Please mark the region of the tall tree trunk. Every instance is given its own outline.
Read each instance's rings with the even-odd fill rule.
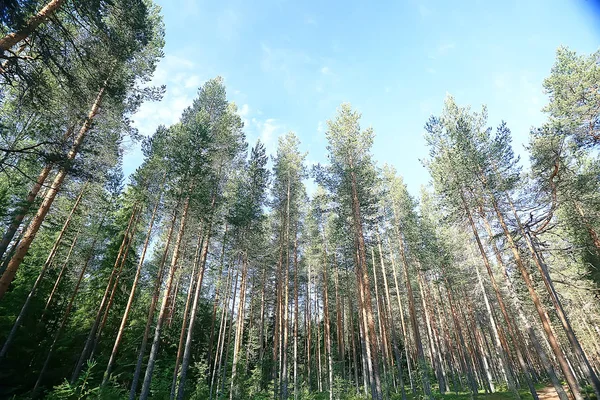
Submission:
[[[445,393],[445,381],[442,370],[441,361],[439,358],[439,353],[436,345],[432,328],[432,319],[429,310],[428,299],[425,292],[425,280],[420,270],[417,270],[417,280],[419,287],[427,331],[428,336],[431,362],[434,368],[441,394]]]
[[[211,320],[211,329],[210,333],[207,357],[207,364],[209,368],[211,368],[212,362],[215,327],[218,305],[220,300],[222,277],[224,262],[226,244],[227,240],[228,226],[226,223],[223,236],[221,254],[218,274],[218,278],[217,282],[215,286],[215,298],[213,304],[213,312]],[[264,274],[263,279],[262,291],[264,297]],[[262,361],[262,354],[260,358]],[[262,351],[262,345],[261,348]]]
[[[356,271],[360,287],[361,307],[363,311],[363,318],[365,318],[366,328],[365,335],[366,343],[369,347],[368,352],[369,375],[371,376],[371,394],[374,400],[381,400],[382,396],[380,375],[377,357],[377,350],[375,334],[375,329],[372,306],[368,273],[366,266],[366,251],[362,223],[358,193],[357,181],[352,160],[350,160],[351,178],[352,211],[354,226],[354,231],[357,247],[357,255],[358,261]]]
[[[502,369],[507,382],[508,388],[514,393],[517,398],[521,398],[516,387],[508,359],[509,349],[503,349],[500,340],[499,332],[502,328],[496,325],[489,301],[480,274],[478,266],[475,265],[480,288],[484,297],[484,301],[488,315],[494,338],[496,353],[500,357]],[[496,297],[501,309],[506,312],[502,298],[497,288],[489,260],[481,242],[479,234],[472,217],[471,211],[469,208],[463,192],[460,193],[464,209],[468,219],[480,253],[489,276],[496,293]],[[537,400],[537,393],[530,380],[527,369],[522,363],[523,373],[526,374],[528,385],[532,393],[533,398]],[[506,314],[505,319],[508,325],[510,321]]]
[[[406,394],[403,377],[402,366],[402,357],[398,346],[394,321],[394,316],[392,310],[388,283],[382,249],[381,241],[378,231],[377,233],[377,241],[380,258],[380,266],[383,279],[386,302],[387,313],[390,323],[390,329],[392,340],[393,351],[398,372],[398,378],[401,390],[402,400],[406,400]],[[443,383],[440,381],[440,387],[443,395]]]
[[[191,358],[191,349],[195,321],[196,317],[199,298],[205,272],[209,245],[211,236],[212,224],[212,216],[210,221],[209,221],[206,232],[206,238],[200,258],[201,267],[200,265],[198,278],[196,284],[192,306],[190,314],[184,351],[182,359],[181,369],[177,394],[177,399],[182,400],[184,396],[185,383]],[[215,198],[213,197],[212,207],[214,207],[215,202]]]
[[[203,234],[202,227],[200,227],[197,240],[196,248],[192,265],[184,310],[183,312],[180,333],[175,362],[175,366],[173,370],[173,376],[170,394],[170,400],[175,398],[177,390],[177,383],[179,374],[179,370],[183,349],[185,345],[186,331],[189,314],[190,306],[193,301],[192,297],[195,291],[198,274],[197,267],[200,263],[201,251],[203,247]]]
[[[592,367],[573,329],[556,291],[551,277],[549,273],[548,268],[538,247],[534,241],[531,232],[525,230],[522,224],[512,201],[507,195],[508,200],[519,228],[524,238],[536,266],[542,277],[543,281],[552,301],[557,314],[573,350],[580,362],[583,372],[596,394],[597,398],[600,398],[600,381]]]
[[[135,400],[144,357],[156,307],[159,297],[161,284],[163,279],[164,269],[175,225],[177,214],[178,204],[174,210],[169,227],[166,240],[165,247],[159,266],[159,268],[155,282],[151,301],[147,317],[146,324],[139,350],[136,365],[134,372],[130,389],[129,400]]]
[[[48,309],[52,302],[54,295],[56,292],[69,263],[73,251],[78,241],[81,230],[81,227],[74,236],[66,256],[62,264],[61,268],[46,302],[41,318],[39,319],[43,321],[46,313]]]
[[[0,260],[4,257],[5,253],[19,228],[23,220],[27,214],[31,206],[34,202],[39,192],[52,169],[52,164],[46,164],[41,171],[36,180],[33,186],[28,194],[24,204],[19,207],[4,235],[0,244]],[[4,273],[3,269],[0,274]]]
[[[294,354],[293,363],[293,373],[294,395],[294,399],[297,400],[299,395],[298,386],[298,339],[299,317],[299,301],[298,278],[298,228],[296,225],[294,233],[294,323],[293,334],[294,338],[293,349]],[[261,319],[261,331],[262,329],[262,317]],[[261,347],[262,345],[262,335],[261,337]],[[261,318],[262,316],[262,309],[261,311]]]
[[[480,208],[480,215],[492,246],[496,259],[498,265],[502,270],[507,290],[511,297],[514,305],[525,329],[528,333],[530,340],[533,344],[536,351],[541,360],[544,367],[560,399],[561,400],[567,400],[568,398],[561,383],[559,382],[551,362],[549,361],[545,351],[541,346],[537,337],[522,308],[520,301],[510,280],[507,268],[503,260],[499,250],[496,244],[492,239],[494,236],[492,229],[482,208]],[[499,297],[499,289],[492,272],[488,270],[494,289]],[[500,306],[506,320],[508,316],[504,302],[499,301]],[[519,331],[515,326],[514,331],[516,337]]]
[[[391,251],[391,244],[388,243],[389,248],[391,253],[390,259],[391,261],[395,287],[396,293],[396,298],[398,305],[402,330],[402,336],[406,359],[407,363],[407,367],[409,376],[409,381],[413,395],[416,395],[416,391],[414,383],[412,376],[412,372],[411,359],[409,353],[409,348],[408,333],[406,327],[403,308],[400,296],[400,287],[398,282],[397,271],[393,253]]]
[[[541,321],[545,332],[552,350],[560,366],[564,376],[570,388],[575,400],[581,400],[583,399],[579,385],[576,378],[572,372],[565,356],[559,345],[557,340],[552,330],[548,317],[536,291],[530,276],[521,258],[519,251],[505,222],[503,215],[499,209],[494,199],[491,200],[492,204],[510,248],[518,268],[524,280]]]
[[[8,265],[6,270],[0,279],[0,299],[4,296],[16,273],[38,232],[56,196],[61,188],[68,171],[66,166],[62,166],[59,170],[45,196],[43,201],[36,214],[32,219],[25,233]],[[108,84],[108,78],[103,84],[98,93],[95,100],[68,153],[65,160],[68,164],[75,158],[87,133],[91,127],[92,122],[98,111],[104,97],[106,88]]]
[[[0,352],[0,359],[4,357],[9,348],[24,317],[27,311],[31,301],[36,291],[43,279],[47,270],[53,262],[63,238],[79,205],[87,186],[87,181],[83,186],[73,205],[69,214],[62,227],[60,232],[53,245],[43,266],[38,275],[38,276],[25,301]]]
[[[400,221],[399,221],[394,206],[395,228],[397,233],[399,249],[404,272],[409,308],[409,315],[411,320],[411,324],[413,328],[413,334],[417,351],[417,355],[419,362],[419,369],[423,383],[424,394],[431,400],[432,396],[428,373],[428,369],[426,363],[420,334],[416,312],[414,296],[411,283],[410,282],[410,276],[408,268],[408,263],[404,246],[402,235],[399,228]]]
[[[227,321],[227,316],[229,308],[229,301],[232,296],[231,286],[233,279],[233,274],[232,267],[228,269],[227,279],[225,287],[227,289],[225,298],[221,310],[221,314],[219,332],[217,342],[216,352],[214,360],[214,364],[211,377],[209,395],[209,399],[213,399],[213,389],[215,385],[215,379],[217,379],[217,397],[218,395],[218,380],[217,376],[220,370],[221,363],[224,344]],[[237,278],[238,274],[236,272],[235,287],[237,287]]]
[[[147,400],[150,393],[150,386],[159,348],[160,342],[161,331],[164,323],[167,310],[167,304],[171,294],[172,287],[174,276],[177,270],[181,247],[187,221],[190,199],[190,193],[194,186],[190,184],[190,186],[184,202],[180,225],[175,243],[172,257],[165,288],[163,292],[163,297],[160,310],[157,319],[153,341],[147,365],[141,392],[140,396],[140,400]]]
[[[78,279],[62,318],[61,322],[56,331],[54,336],[53,341],[48,350],[48,353],[43,365],[39,373],[38,378],[33,388],[31,397],[35,398],[38,390],[48,366],[57,342],[68,320],[71,310],[80,287],[81,282],[84,276],[90,261],[94,254],[94,250],[102,228],[104,223],[104,218],[100,224],[100,225],[97,233],[91,245],[90,250],[78,277]]]
[[[84,363],[88,359],[87,355],[91,351],[101,319],[103,310],[108,300],[110,290],[114,279],[115,279],[125,247],[128,242],[128,238],[138,211],[137,204],[134,206],[126,229],[114,264],[106,286],[106,288],[97,311],[94,322],[91,328],[71,378],[72,385],[78,378]]]
[[[323,240],[323,263],[322,272],[323,284],[322,282],[323,296],[324,322],[324,341],[326,348],[328,362],[329,394],[329,399],[333,400],[333,362],[331,341],[328,294],[328,258],[326,240],[324,231],[325,227],[323,226],[322,238]]]
[[[105,385],[110,377],[111,370],[115,360],[118,349],[121,342],[130,311],[133,303],[137,286],[145,258],[148,246],[152,235],[152,231],[157,211],[161,201],[162,193],[161,193],[152,212],[146,236],[136,271],[128,299],[121,321],[119,328],[103,378],[102,382],[102,386]]]
[[[236,378],[238,358],[242,343],[244,328],[245,308],[246,292],[246,288],[248,269],[247,251],[242,256],[240,292],[237,315],[233,355],[230,391],[229,396],[230,400],[240,397],[239,389]]]
[[[5,52],[21,41],[25,39],[38,28],[38,26],[42,24],[52,17],[65,0],[51,0],[35,15],[30,18],[26,23],[15,32],[10,33],[0,39],[0,54]]]

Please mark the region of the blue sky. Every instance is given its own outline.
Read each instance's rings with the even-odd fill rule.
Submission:
[[[376,135],[373,153],[377,162],[393,164],[403,176],[411,192],[417,194],[421,185],[429,183],[429,176],[419,160],[427,156],[422,129],[429,116],[440,112],[447,92],[454,95],[458,103],[478,108],[487,103],[490,124],[495,126],[505,119],[513,132],[515,149],[522,154],[530,127],[542,123],[546,117],[539,111],[547,101],[541,83],[549,73],[557,46],[566,45],[581,53],[592,53],[600,46],[600,9],[592,0],[448,1],[411,0],[370,2],[366,1],[253,1],[157,0],[163,12],[166,29],[165,57],[157,69],[153,82],[168,86],[162,102],[144,104],[133,119],[142,134],[151,135],[158,125],[176,123],[183,109],[191,103],[199,86],[206,80],[219,75],[224,77],[229,98],[237,104],[251,146],[259,136],[273,155],[278,136],[292,130],[300,137],[309,163],[326,162],[326,120],[333,118],[340,103],[349,102],[362,113],[362,126],[373,126]],[[138,145],[130,145],[124,157],[124,172],[129,175],[142,161]]]

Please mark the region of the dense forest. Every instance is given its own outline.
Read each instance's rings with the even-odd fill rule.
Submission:
[[[0,4],[0,274],[0,397],[66,399],[409,399],[470,398],[503,392],[511,399],[539,399],[539,388],[549,387],[559,400],[600,398],[600,70],[600,52],[585,56],[561,46],[543,84],[548,97],[545,123],[530,130],[527,163],[513,153],[510,126],[489,127],[486,107],[475,110],[448,95],[438,114],[423,122],[429,154],[422,162],[432,181],[417,197],[410,194],[398,170],[377,163],[372,154],[374,129],[361,127],[361,114],[349,104],[341,104],[326,124],[327,162],[310,166],[294,132],[279,137],[276,154],[268,155],[263,142],[248,143],[241,118],[220,77],[205,81],[176,124],[157,127],[151,138],[138,134],[131,121],[142,102],[160,100],[166,88],[149,85],[154,71],[163,55],[164,29],[160,9],[149,0],[8,0]],[[129,178],[122,173],[125,140],[141,143],[145,160]]]

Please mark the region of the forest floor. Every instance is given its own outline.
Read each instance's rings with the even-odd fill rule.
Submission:
[[[480,393],[477,397],[478,400],[514,400],[515,396],[513,393],[505,390],[500,390],[494,393],[488,394]],[[535,386],[540,400],[558,400],[559,398],[553,386],[540,384]],[[453,393],[448,393],[444,395],[436,395],[436,399],[451,400],[471,400],[471,396],[470,393],[461,393],[457,394]],[[519,394],[522,400],[533,400],[533,398],[528,390],[520,390]],[[588,390],[589,399],[595,399],[595,395],[590,391]],[[567,387],[566,389],[568,394]]]

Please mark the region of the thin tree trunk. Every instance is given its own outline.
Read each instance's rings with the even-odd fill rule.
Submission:
[[[138,358],[136,363],[136,367],[133,375],[131,387],[130,389],[129,400],[135,400],[145,352],[156,307],[159,298],[160,290],[164,272],[164,268],[166,261],[171,240],[175,225],[178,205],[174,211],[170,224],[165,245],[165,248],[161,259],[155,283],[151,303],[149,309],[145,328],[138,354]]]
[[[563,328],[575,354],[580,361],[581,367],[585,376],[596,394],[597,398],[600,398],[600,381],[592,367],[573,329],[555,288],[547,266],[543,259],[543,257],[533,240],[531,232],[525,230],[521,223],[520,219],[512,202],[508,196],[507,197],[510,205],[519,228],[524,238],[535,264],[539,270]]]
[[[245,251],[242,257],[240,294],[238,306],[235,337],[234,341],[233,356],[231,377],[230,390],[229,396],[230,400],[239,397],[239,389],[236,381],[236,377],[238,358],[241,347],[243,336],[244,328],[245,306],[248,265],[247,253]]]
[[[183,400],[185,383],[191,358],[191,349],[194,327],[197,311],[199,297],[205,273],[208,250],[211,236],[212,224],[212,220],[208,224],[206,232],[206,238],[200,258],[201,265],[195,289],[194,297],[190,314],[186,340],[182,361],[177,394],[177,400]],[[211,208],[214,207],[215,201],[214,196]]]
[[[152,234],[154,223],[158,208],[161,202],[162,193],[158,199],[152,212],[146,236],[132,285],[128,299],[121,321],[119,328],[103,378],[102,382],[102,386],[106,385],[107,382],[110,377],[111,370],[115,360],[118,349],[121,342],[130,311],[133,303],[137,286],[145,258],[147,250]]]
[[[56,279],[50,294],[47,300],[43,311],[40,320],[44,320],[45,315],[51,303],[60,283],[68,265],[73,251],[78,240],[81,228],[75,235],[72,241],[64,261],[59,272],[59,274]]]
[[[551,327],[550,322],[528,272],[521,258],[519,251],[505,222],[504,218],[497,205],[495,200],[492,198],[492,204],[504,233],[518,268],[524,280],[541,321],[550,345],[560,366],[564,376],[570,388],[575,400],[581,400],[583,399],[579,385],[576,378],[571,371],[571,370],[564,354],[560,347]]]
[[[414,296],[409,277],[408,263],[405,252],[403,240],[399,228],[399,222],[394,206],[395,226],[398,237],[399,249],[403,268],[409,306],[409,313],[417,350],[417,355],[419,362],[419,369],[423,383],[424,394],[431,400],[432,396],[427,367],[425,360],[423,348],[419,330],[417,317],[416,313]]]
[[[392,340],[393,351],[396,362],[396,366],[398,371],[398,378],[401,390],[402,400],[406,400],[406,394],[403,377],[402,366],[402,357],[398,346],[394,322],[394,318],[392,310],[389,289],[383,255],[381,241],[378,231],[377,234],[377,239],[380,258],[380,266],[384,284],[384,289],[386,300],[387,312],[390,323],[390,329]],[[440,381],[440,389],[444,384]],[[443,395],[443,388],[442,390],[441,389]]]
[[[140,400],[147,400],[150,393],[150,386],[159,348],[161,332],[164,322],[167,310],[167,304],[170,297],[172,286],[174,276],[177,270],[181,247],[186,225],[190,200],[190,193],[194,185],[190,185],[184,202],[180,225],[172,257],[162,301],[155,329],[154,337],[141,391]]]
[[[409,377],[409,381],[413,395],[416,395],[416,391],[412,375],[411,359],[409,353],[408,333],[407,332],[404,316],[403,306],[400,297],[400,289],[398,281],[397,272],[393,252],[390,258],[391,261],[393,274],[396,293],[396,298],[398,305],[402,330],[402,335],[406,359],[407,361],[407,366]],[[388,243],[390,250],[391,252],[391,244]]]
[[[503,273],[507,290],[511,297],[514,305],[525,329],[528,333],[530,340],[533,344],[536,351],[541,360],[544,367],[560,399],[561,400],[569,400],[562,385],[559,381],[553,367],[539,341],[529,321],[525,315],[520,302],[513,287],[505,264],[495,241],[490,240],[497,262]],[[483,210],[480,207],[480,214],[489,238],[493,238],[494,234]],[[498,297],[499,289],[492,272],[487,270],[494,287]],[[502,311],[506,318],[508,315],[504,303],[499,301]],[[513,330],[518,334],[518,329],[516,328]]]
[[[31,206],[34,202],[39,192],[52,169],[52,164],[46,164],[38,176],[25,201],[25,203],[20,206],[3,237],[0,243],[0,260],[4,257],[5,253],[19,228],[23,220],[27,214]],[[4,273],[3,269],[0,274]]]
[[[372,306],[368,273],[367,271],[366,252],[359,201],[356,175],[353,169],[352,159],[350,160],[352,205],[352,210],[357,249],[357,257],[358,261],[356,271],[360,288],[361,306],[365,320],[366,328],[365,334],[366,344],[369,346],[367,350],[369,370],[369,374],[371,378],[371,394],[374,400],[382,400],[382,395],[379,366],[376,356],[377,352],[375,333],[375,329]]]
[[[40,272],[24,303],[0,352],[0,359],[4,357],[9,348],[24,317],[27,311],[31,301],[36,291],[43,279],[47,270],[53,262],[63,238],[79,205],[87,186],[87,181],[83,186],[75,202],[56,239]]]
[[[198,276],[197,267],[200,263],[201,251],[203,247],[203,234],[202,227],[200,227],[198,234],[197,242],[190,277],[185,305],[183,313],[179,339],[176,356],[170,395],[170,400],[175,398],[177,390],[177,383],[179,374],[179,370],[183,349],[185,345],[186,331],[190,307],[193,300],[192,296],[195,292],[196,283]]]
[[[328,361],[329,395],[329,399],[333,400],[333,361],[331,343],[330,323],[329,314],[328,285],[328,276],[327,272],[328,268],[328,260],[326,240],[324,231],[325,227],[323,226],[322,238],[323,240],[323,266],[322,270],[323,284],[323,297],[324,319],[324,336]]]
[[[65,326],[77,294],[79,290],[81,282],[84,276],[90,261],[94,254],[94,251],[99,235],[104,223],[104,218],[100,224],[100,225],[97,233],[91,245],[90,250],[79,275],[78,280],[72,294],[60,324],[56,331],[51,345],[48,350],[48,353],[42,368],[39,373],[38,378],[33,388],[31,397],[35,398],[38,389],[41,383],[51,358],[56,344],[64,327]]]
[[[299,305],[298,276],[298,230],[296,225],[295,229],[294,252],[294,324],[293,333],[294,339],[293,350],[294,354],[293,363],[293,375],[294,395],[294,399],[297,400],[299,395],[298,386],[298,349]],[[262,327],[262,317],[261,319],[261,329]],[[261,348],[262,346],[262,336],[261,338]],[[261,318],[262,316],[262,309],[261,311]]]
[[[225,226],[223,237],[221,253],[217,282],[215,286],[215,298],[213,304],[213,312],[211,322],[211,327],[208,350],[207,359],[207,364],[210,369],[212,363],[213,347],[214,339],[214,335],[218,304],[221,291],[221,283],[223,268],[228,229],[228,225],[226,223]],[[262,290],[264,296],[264,275],[263,280]],[[260,358],[262,361],[262,354]],[[262,345],[261,348],[262,351]]]
[[[28,20],[25,25],[15,32],[8,34],[0,39],[0,53],[4,53],[21,41],[25,39],[38,28],[38,26],[42,24],[52,17],[65,0],[51,0],[35,15]]]
[[[128,241],[128,237],[138,210],[136,205],[134,205],[127,227],[124,233],[123,239],[114,264],[104,293],[100,304],[98,308],[94,322],[91,328],[73,373],[70,382],[73,384],[78,378],[84,363],[93,345],[97,330],[100,324],[102,313],[105,305],[108,300],[108,295],[117,272],[122,255]]]
[[[7,290],[38,232],[57,194],[61,188],[68,171],[66,166],[62,166],[59,170],[35,216],[34,216],[8,265],[6,270],[0,279],[0,299],[3,297]],[[103,99],[108,82],[108,78],[99,91],[86,119],[75,138],[70,150],[65,158],[67,163],[73,160],[79,151],[84,139],[92,124],[94,118],[98,112]]]

